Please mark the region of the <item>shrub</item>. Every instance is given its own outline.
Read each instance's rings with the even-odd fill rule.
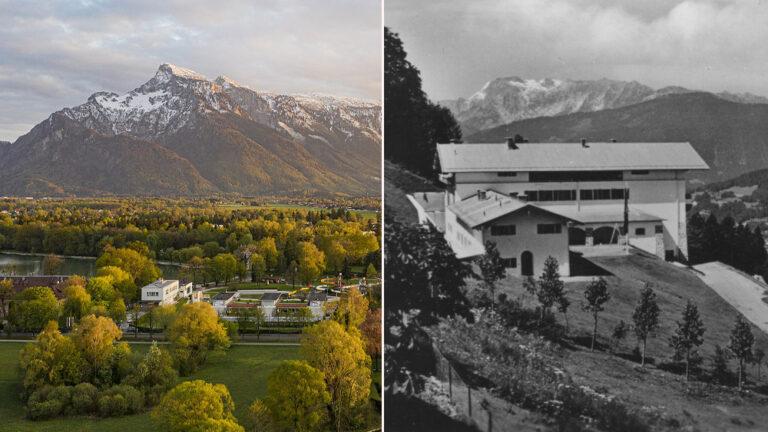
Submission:
[[[62,386],[44,386],[32,393],[29,398],[27,404],[27,413],[29,418],[35,420],[51,418],[61,415],[69,411],[71,404],[72,387]]]
[[[97,410],[98,389],[93,385],[89,383],[82,383],[74,386],[71,399],[72,403],[72,410],[74,414],[91,414],[96,412]]]
[[[98,398],[98,410],[100,415],[105,417],[118,416],[129,414],[134,414],[140,412],[144,406],[144,398],[141,392],[135,388],[127,385],[117,385],[103,391]]]

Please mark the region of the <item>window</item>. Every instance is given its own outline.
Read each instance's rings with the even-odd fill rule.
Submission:
[[[580,199],[583,200],[593,200],[593,190],[589,189],[585,190],[580,190]]]
[[[491,236],[497,236],[516,235],[516,225],[497,225],[495,226],[491,226]]]
[[[595,189],[594,192],[594,199],[597,200],[610,200],[611,198],[611,189]]]
[[[576,199],[576,195],[575,190],[555,190],[554,193],[554,200],[557,201],[572,201]]]
[[[539,201],[553,201],[554,199],[554,191],[550,190],[542,190],[538,191],[539,195]]]
[[[558,234],[562,232],[562,224],[537,224],[537,234]]]
[[[601,181],[618,181],[623,180],[623,171],[542,171],[538,172],[534,171],[529,173],[530,182],[570,182]]]
[[[632,170],[631,173],[633,175],[647,175],[649,174],[649,170]]]
[[[611,199],[617,200],[622,199],[623,201],[624,197],[625,189],[611,189]],[[627,199],[629,196],[629,194],[627,190]]]
[[[516,258],[503,258],[502,261],[505,268],[516,268],[517,266],[517,262]]]
[[[635,235],[642,236],[644,236],[646,233],[645,228],[636,228],[635,231]]]
[[[497,172],[497,176],[500,177],[515,177],[517,176],[517,172]]]
[[[525,195],[526,195],[528,201],[538,201],[538,192],[536,191],[525,191]]]
[[[663,225],[656,225],[655,228],[655,233],[658,234],[663,234]]]

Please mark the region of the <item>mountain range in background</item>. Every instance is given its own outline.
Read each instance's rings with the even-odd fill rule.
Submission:
[[[77,195],[137,195],[196,196],[226,193],[256,195],[377,196],[380,190],[381,104],[356,99],[321,95],[283,95],[256,91],[221,76],[212,81],[190,70],[164,63],[149,81],[124,95],[107,92],[95,93],[82,105],[57,111],[12,143],[0,142],[0,194],[46,196]]]
[[[584,137],[589,141],[609,141],[615,138],[618,146],[622,142],[690,142],[710,167],[710,171],[692,171],[688,176],[695,182],[708,182],[724,180],[768,166],[768,104],[761,104],[732,102],[714,94],[700,93],[675,93],[653,98],[644,102],[618,108],[549,117],[539,117],[512,122],[466,136],[466,142],[501,142],[508,136],[519,134],[532,142],[577,142]]]
[[[546,116],[558,116],[581,112],[590,112],[633,105],[673,94],[700,93],[683,87],[671,86],[655,90],[650,87],[634,81],[629,82],[606,79],[594,80],[542,79],[522,79],[518,77],[508,77],[492,80],[485,84],[483,88],[467,99],[443,100],[438,103],[449,108],[460,124],[466,136],[515,121]],[[768,103],[768,98],[747,93],[735,93],[721,92],[713,95],[721,99],[741,103]]]

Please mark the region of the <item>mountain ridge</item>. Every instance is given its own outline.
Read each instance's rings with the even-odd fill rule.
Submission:
[[[13,143],[0,145],[0,194],[87,194],[200,195],[227,193],[255,195],[278,194],[369,196],[378,192],[381,139],[381,107],[378,103],[327,95],[286,95],[255,91],[222,75],[212,81],[192,70],[163,63],[151,79],[133,90],[121,95],[113,92],[95,92],[83,104],[58,110]],[[99,181],[89,181],[80,174],[101,166],[112,166],[114,175],[94,169]],[[121,163],[132,171],[117,169]],[[165,165],[174,175],[163,173]],[[91,152],[82,153],[84,147],[90,148]]]
[[[670,94],[697,93],[701,92],[677,86],[667,86],[657,90],[636,81],[621,81],[604,78],[597,80],[578,80],[547,78],[541,79],[524,79],[513,76],[494,79],[488,82],[477,92],[468,98],[438,101],[440,104],[450,109],[467,135],[519,120],[538,117],[563,115],[579,112],[589,112],[622,107],[636,104]],[[747,93],[735,93],[721,92],[712,94],[722,99],[742,103],[768,103],[768,98]]]

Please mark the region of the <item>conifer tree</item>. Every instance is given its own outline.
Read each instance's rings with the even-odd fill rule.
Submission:
[[[610,300],[610,295],[607,290],[607,282],[602,278],[595,279],[588,284],[584,293],[586,301],[583,307],[586,311],[590,312],[593,316],[594,323],[590,350],[594,350],[597,332],[598,322],[598,313],[604,310],[604,304]]]
[[[703,343],[703,336],[705,329],[699,315],[697,307],[689,300],[686,304],[681,321],[677,321],[677,328],[674,334],[670,339],[670,347],[675,348],[676,356],[684,358],[686,367],[685,371],[686,381],[689,377],[691,355],[695,352],[695,348],[699,346]]]
[[[656,294],[648,284],[642,292],[640,301],[635,309],[633,314],[634,328],[636,335],[642,346],[641,357],[641,366],[644,367],[646,354],[647,339],[650,333],[658,327],[659,321],[659,308],[656,301]]]
[[[739,363],[738,376],[738,388],[742,390],[743,380],[744,364],[751,358],[754,341],[754,337],[751,331],[749,324],[739,315],[738,315],[731,333],[730,343],[728,347],[737,359]]]
[[[543,274],[539,277],[537,295],[538,300],[541,305],[540,318],[540,325],[543,320],[545,313],[549,311],[554,304],[559,302],[564,295],[563,289],[565,285],[560,278],[558,261],[555,257],[550,256],[545,260]]]
[[[495,305],[496,297],[497,282],[506,277],[506,271],[504,263],[499,253],[495,243],[490,241],[485,242],[486,253],[477,259],[477,263],[480,269],[483,286],[489,293],[491,308],[493,311]]]

